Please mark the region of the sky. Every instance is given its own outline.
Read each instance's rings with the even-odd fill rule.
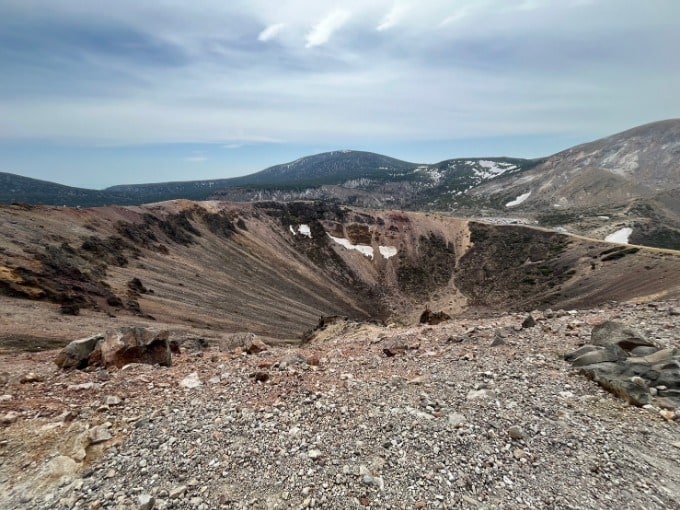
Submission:
[[[244,175],[307,155],[338,149],[367,150],[418,163],[431,163],[455,157],[495,156],[540,157],[648,122],[680,117],[680,29],[680,2],[676,0],[312,0],[106,0],[1,0],[0,5],[0,170],[80,187],[101,188],[115,184],[220,178]]]

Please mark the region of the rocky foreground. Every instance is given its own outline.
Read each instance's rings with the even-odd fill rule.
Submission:
[[[198,339],[184,340],[170,367],[145,364],[63,371],[54,364],[57,352],[3,354],[0,361],[0,507],[45,509],[74,508],[167,509],[262,508],[680,508],[680,410],[672,409],[668,388],[651,386],[643,407],[633,405],[606,391],[564,360],[564,355],[591,341],[592,328],[611,319],[634,327],[659,350],[679,347],[680,323],[676,302],[643,304],[610,304],[596,310],[534,312],[535,324],[519,313],[484,317],[471,313],[436,325],[399,328],[337,321],[316,332],[308,343],[299,347],[266,347],[247,338],[240,347],[232,342],[207,346]],[[597,355],[614,362],[608,358],[600,347]]]

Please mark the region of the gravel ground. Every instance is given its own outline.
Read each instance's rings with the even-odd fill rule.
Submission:
[[[341,322],[330,326],[304,347],[274,347],[255,355],[214,350],[177,355],[171,369],[137,365],[121,370],[59,373],[50,362],[55,353],[3,357],[0,363],[5,379],[0,414],[17,413],[0,431],[0,504],[2,508],[238,509],[317,508],[679,508],[680,504],[680,413],[629,406],[571,369],[561,356],[589,340],[592,325],[612,318],[635,326],[663,346],[679,346],[680,320],[668,312],[678,303],[613,304],[594,310],[534,314],[536,327],[521,329],[525,315],[465,316],[438,325],[400,328]],[[37,380],[20,383],[30,370]]]

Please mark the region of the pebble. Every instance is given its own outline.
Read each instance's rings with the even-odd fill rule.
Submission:
[[[155,498],[149,494],[142,494],[138,496],[138,510],[153,510],[155,503]]]
[[[515,425],[515,426],[510,427],[508,430],[508,435],[514,440],[521,440],[525,438],[525,434],[523,430],[520,426]]]
[[[187,490],[187,486],[183,485],[174,488],[169,491],[168,497],[173,500],[177,499],[181,497],[185,494]]]

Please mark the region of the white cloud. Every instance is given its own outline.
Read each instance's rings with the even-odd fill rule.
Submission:
[[[680,17],[680,1],[662,9],[660,0],[654,4],[631,2],[625,9],[613,0],[570,0],[556,3],[527,0],[512,3],[530,10],[509,9],[507,0],[432,0],[416,4],[408,0],[317,0],[227,2],[207,0],[200,11],[183,2],[145,2],[117,0],[104,15],[90,2],[51,0],[45,16],[16,37],[35,42],[7,48],[0,85],[0,140],[78,141],[87,144],[214,143],[220,146],[263,143],[370,144],[385,140],[439,140],[460,137],[555,132],[578,132],[596,125],[601,134],[680,113],[680,72],[674,64],[674,48],[680,46],[680,34],[668,20]],[[14,18],[31,20],[43,0],[0,1],[0,19],[13,19],[8,4],[25,11]],[[114,28],[72,43],[62,36],[65,22],[76,36],[88,33],[91,26]],[[351,37],[338,37],[340,29],[351,31]],[[443,21],[450,24],[444,29],[432,29]],[[310,48],[323,46],[324,52],[304,50]]]
[[[330,13],[315,25],[307,35],[306,40],[306,47],[310,48],[323,45],[327,43],[334,32],[343,26],[351,17],[351,13],[345,10],[339,9]]]
[[[543,7],[544,2],[541,0],[524,0],[519,4],[513,7],[516,9],[522,11],[532,11]]]
[[[389,29],[393,27],[400,22],[409,9],[409,7],[403,4],[396,4],[384,17],[376,28],[377,31],[384,31]]]
[[[205,156],[199,155],[195,155],[193,156],[185,157],[184,160],[185,161],[193,163],[201,163],[207,161],[208,158]]]
[[[267,27],[259,34],[258,39],[259,41],[264,42],[270,41],[278,36],[286,24],[282,23],[276,23]]]
[[[441,27],[454,23],[466,17],[467,13],[466,9],[462,9],[456,13],[449,16],[443,19],[439,25]]]

